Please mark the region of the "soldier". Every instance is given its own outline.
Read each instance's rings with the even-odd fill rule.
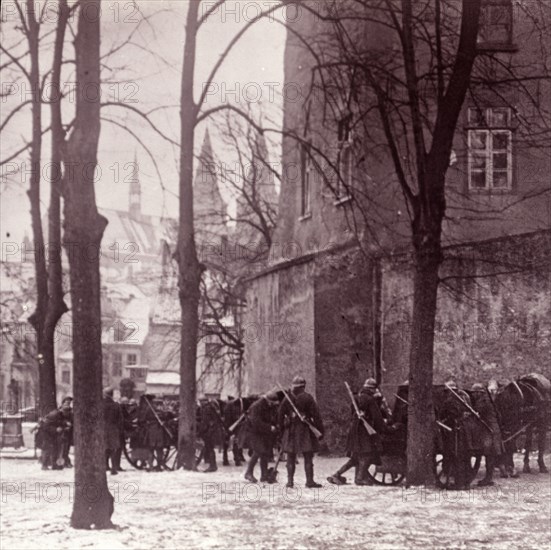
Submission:
[[[118,474],[118,470],[120,457],[119,453],[121,449],[121,441],[123,426],[123,420],[122,411],[120,405],[114,401],[113,397],[114,389],[110,387],[104,390],[103,408],[104,412],[105,432],[105,450],[107,467],[109,470],[109,461],[111,465],[111,474],[114,475]]]
[[[374,378],[368,378],[360,392],[362,404],[368,407],[370,411],[366,419],[370,425],[380,433],[384,433],[394,431],[394,428],[389,428],[387,425],[391,420],[392,413]],[[378,453],[372,453],[371,459],[367,454],[365,458],[368,462],[367,466],[363,464],[359,467],[359,454],[347,448],[348,461],[332,475],[327,478],[328,482],[333,484],[340,485],[346,484],[346,478],[342,475],[351,468],[356,467],[355,483],[359,485],[372,485],[366,472],[371,460],[379,462]],[[347,445],[352,445],[355,436],[351,435],[356,432],[358,419],[354,409],[352,407],[352,416]],[[370,441],[374,448],[380,444],[375,437]],[[374,398],[376,405],[379,410],[378,414],[372,409],[373,405],[372,401]],[[366,435],[360,434],[362,438],[368,435],[363,426],[362,430]],[[377,418],[372,423],[368,418],[373,416]],[[380,425],[378,431],[373,424]],[[358,396],[357,402],[359,406],[360,396]],[[379,415],[381,417],[383,424],[380,423]]]
[[[478,482],[478,486],[490,486],[494,484],[493,479],[493,473],[496,463],[503,453],[503,446],[499,424],[495,407],[490,395],[481,383],[474,383],[471,389],[472,408],[480,415],[480,419],[486,424],[486,426],[479,422],[476,428],[476,432],[479,438],[480,443],[480,447],[485,457],[486,469],[486,473],[484,478]]]
[[[453,393],[454,392],[466,403],[470,405],[469,395],[459,389],[454,381],[446,382],[443,402],[440,412],[442,422],[452,428],[452,432],[445,431],[442,435],[443,451],[443,471],[449,475],[453,472],[455,481],[455,489],[461,490],[468,489],[471,480],[469,475],[470,465],[470,446],[471,436],[469,428],[469,414],[465,407]]]
[[[48,413],[44,419],[40,428],[43,434],[43,446],[42,469],[46,470],[50,465],[53,470],[63,469],[67,461],[70,442],[69,435],[72,430],[72,423],[73,419],[71,406],[72,400],[71,396],[64,398],[60,407]]]
[[[307,488],[318,488],[322,486],[314,481],[313,455],[319,448],[318,441],[309,426],[299,418],[286,397],[280,405],[278,413],[278,423],[282,438],[282,452],[287,452],[287,470],[288,476],[287,487],[293,487],[296,464],[296,454],[303,453]],[[304,378],[296,375],[291,384],[292,388],[290,396],[296,408],[306,421],[310,422],[323,435],[324,430],[318,407],[312,395],[305,391],[306,382]]]
[[[352,406],[352,415],[350,428],[347,441],[347,455],[351,459],[332,476],[328,478],[329,483],[340,484],[346,481],[341,474],[352,466],[356,466],[355,485],[371,485],[368,475],[368,468],[370,464],[380,464],[381,439],[379,434],[395,431],[386,425],[381,412],[378,386],[373,378],[368,378],[365,382],[356,399],[359,411],[368,423],[377,433],[372,435],[368,433],[363,423],[358,417],[354,408]]]
[[[276,420],[274,410],[278,403],[278,396],[276,392],[269,392],[256,401],[250,408],[248,414],[250,442],[253,454],[249,461],[245,475],[245,479],[256,484],[258,480],[254,476],[254,468],[258,460],[260,460],[261,476],[259,481],[271,483],[275,480],[268,477],[268,462],[273,449],[277,433]]]
[[[156,395],[150,394],[143,394],[140,399],[140,403],[138,413],[138,424],[140,429],[142,440],[139,445],[147,450],[147,462],[148,464],[147,471],[162,471],[163,457],[163,451],[166,446],[166,438],[164,430],[158,415],[157,406],[154,400]],[[155,459],[157,464],[153,466]]]
[[[223,444],[224,428],[219,403],[215,400],[210,400],[204,397],[201,402],[197,434],[203,441],[204,447],[202,455],[204,460],[208,465],[203,472],[207,473],[217,471],[215,447]]]

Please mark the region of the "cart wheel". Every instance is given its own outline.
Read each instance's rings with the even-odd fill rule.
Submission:
[[[178,448],[175,446],[164,448],[163,461],[162,465],[163,469],[172,471],[176,469],[177,461],[177,449]]]
[[[367,474],[371,481],[378,485],[392,486],[397,485],[404,479],[405,475],[402,473],[393,473],[383,472],[377,471],[377,466],[371,463],[368,469]]]
[[[139,470],[147,469],[147,461],[143,459],[136,459],[132,458],[132,451],[130,445],[130,438],[125,438],[125,444],[123,449],[124,455],[127,461],[135,468]]]

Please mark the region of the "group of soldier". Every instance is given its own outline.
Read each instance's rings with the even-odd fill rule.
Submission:
[[[238,419],[229,426],[224,421],[224,412],[219,401],[203,399],[198,405],[197,434],[204,444],[198,463],[202,460],[208,465],[204,472],[217,471],[215,447],[221,444],[225,434],[232,433],[234,444],[234,458],[237,465],[245,460],[241,449],[249,449],[249,459],[244,476],[248,482],[256,483],[255,466],[260,463],[260,482],[275,483],[280,457],[285,457],[288,487],[293,487],[298,454],[302,454],[307,488],[322,487],[314,478],[314,454],[318,451],[324,435],[324,427],[317,403],[312,395],[306,391],[306,380],[300,376],[295,376],[289,390],[270,391],[255,399],[245,409],[241,398]],[[453,471],[456,489],[467,488],[471,480],[469,474],[472,449],[476,448],[485,458],[486,473],[479,485],[493,485],[494,467],[499,467],[502,477],[517,477],[511,454],[505,452],[496,409],[490,392],[481,384],[474,384],[468,394],[451,381],[445,384],[444,397],[437,410],[444,471]],[[105,427],[106,468],[114,475],[121,471],[121,456],[125,443],[125,435],[131,434],[130,441],[134,460],[141,459],[148,471],[162,469],[163,455],[167,447],[174,445],[177,435],[177,410],[149,394],[141,396],[139,404],[124,397],[119,404],[113,398],[114,388],[107,388],[104,392],[103,408]],[[354,481],[355,485],[373,485],[373,479],[369,473],[369,466],[381,464],[383,437],[399,432],[405,434],[407,416],[396,421],[375,380],[369,377],[355,395],[348,389],[353,403],[346,441],[346,462],[326,480],[339,486],[346,483],[345,472],[355,468]],[[37,439],[42,450],[42,469],[71,467],[69,448],[72,443],[72,398],[66,397],[59,408],[47,414],[41,422]],[[274,459],[274,448],[278,449],[275,467],[269,468],[270,461]],[[224,458],[227,462],[227,447]]]
[[[324,437],[324,428],[317,403],[312,395],[305,390],[306,382],[302,376],[296,376],[291,383],[291,392],[284,392],[284,398],[280,401],[280,395],[274,391],[266,393],[249,408],[247,418],[241,429],[247,433],[252,454],[245,473],[245,480],[254,483],[258,481],[254,474],[255,465],[260,461],[260,482],[274,483],[276,478],[267,467],[279,434],[281,436],[278,454],[286,453],[287,487],[293,487],[298,453],[302,454],[307,488],[318,488],[322,486],[315,481],[313,457],[319,449],[319,441]],[[339,485],[347,483],[343,473],[355,466],[355,484],[360,485],[369,485],[368,468],[370,464],[378,462],[381,449],[379,434],[396,431],[397,427],[390,422],[390,410],[374,379],[368,378],[355,399],[358,410],[353,412],[347,439],[347,462],[334,474],[327,479],[331,483]],[[366,423],[373,429],[371,434],[365,429]]]

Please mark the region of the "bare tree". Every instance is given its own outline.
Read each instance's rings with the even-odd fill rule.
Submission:
[[[178,241],[175,258],[179,268],[179,296],[182,318],[181,333],[179,442],[178,465],[188,469],[195,469],[196,364],[197,354],[197,341],[199,321],[198,308],[201,296],[200,285],[204,267],[198,259],[194,231],[193,180],[194,132],[198,124],[213,114],[223,110],[241,111],[231,104],[224,104],[207,110],[201,111],[209,87],[228,54],[249,28],[264,17],[280,8],[284,3],[275,5],[250,20],[236,33],[211,70],[198,101],[194,99],[195,65],[197,53],[197,35],[204,23],[224,4],[225,0],[219,0],[213,4],[203,4],[204,11],[200,14],[201,0],[193,0],[188,3],[186,21],[180,101],[180,129],[181,133],[179,167],[179,223]],[[248,119],[247,113],[242,113],[244,117]]]
[[[72,131],[65,145],[64,163],[67,168],[63,176],[62,189],[64,201],[64,230],[63,243],[69,259],[73,321],[74,390],[75,482],[75,497],[71,521],[72,527],[87,529],[94,527],[100,529],[111,527],[114,500],[108,489],[104,461],[104,425],[102,401],[102,363],[99,253],[101,240],[107,221],[97,210],[94,183],[100,127],[100,0],[81,0],[79,9],[77,34],[75,40],[76,68],[76,115]],[[91,496],[90,487],[95,493]]]
[[[53,32],[47,30],[41,33],[46,5],[37,13],[38,4],[28,0],[24,6],[15,1],[21,30],[26,40],[28,50],[20,52],[20,45],[17,41],[11,49],[2,48],[9,60],[2,68],[6,72],[16,70],[22,74],[31,89],[31,99],[16,104],[3,123],[2,128],[27,104],[31,105],[32,138],[27,144],[30,151],[30,184],[28,192],[31,209],[31,221],[33,236],[36,289],[36,307],[29,320],[36,333],[36,359],[38,363],[39,397],[40,410],[44,414],[56,407],[56,386],[54,344],[54,334],[57,323],[67,310],[63,295],[61,256],[60,201],[61,161],[64,132],[61,116],[61,89],[60,82],[66,26],[71,10],[65,0],[59,0],[57,24],[54,33],[53,58],[51,70],[41,73],[39,47],[46,48],[46,39]],[[44,100],[44,88],[51,73],[51,95],[50,99],[52,144],[50,168],[50,207],[48,215],[48,240],[44,238],[40,195],[42,174],[42,144],[44,132],[42,121],[42,107]],[[27,58],[30,68],[26,68],[24,64]]]

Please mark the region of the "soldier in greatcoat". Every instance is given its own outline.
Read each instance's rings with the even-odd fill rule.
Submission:
[[[296,464],[296,457],[298,453],[303,453],[307,488],[317,488],[322,486],[314,481],[314,475],[313,454],[319,450],[318,440],[310,428],[296,413],[286,397],[280,405],[278,413],[278,423],[282,438],[282,452],[287,453],[287,472],[288,476],[287,487],[293,487]],[[311,423],[323,436],[324,428],[317,404],[313,396],[305,391],[306,382],[304,378],[296,375],[292,382],[290,396],[296,408],[304,419]]]
[[[480,416],[481,422],[476,423],[476,434],[478,441],[477,447],[480,449],[485,457],[486,469],[485,477],[477,483],[481,486],[488,486],[493,485],[493,472],[495,467],[503,454],[503,446],[500,428],[497,415],[497,411],[490,395],[486,388],[481,383],[475,383],[471,389],[471,395],[472,407]]]
[[[105,433],[105,449],[107,468],[110,464],[111,475],[116,475],[118,472],[118,463],[117,456],[121,448],[121,443],[123,428],[123,417],[120,405],[113,400],[114,389],[110,387],[104,390],[103,404]]]
[[[41,459],[42,465],[42,469],[47,469],[51,466],[52,469],[63,469],[68,458],[68,451],[72,429],[73,418],[71,405],[72,401],[72,397],[66,397],[59,408],[52,411],[46,415],[41,423],[40,429],[42,433],[43,447],[43,453]]]
[[[274,392],[270,392],[264,395],[251,406],[248,411],[249,439],[253,454],[249,461],[245,475],[245,479],[253,483],[258,482],[254,475],[254,468],[257,462],[260,461],[261,474],[260,481],[272,483],[274,481],[268,477],[268,463],[275,443],[277,431],[275,409],[277,408],[278,402],[278,395]]]
[[[448,381],[446,385],[442,406],[439,412],[441,421],[452,429],[451,433],[447,431],[442,432],[443,454],[443,470],[448,473],[454,472],[455,489],[467,489],[470,483],[470,459],[473,447],[472,436],[472,420],[466,406],[452,393],[455,392],[466,404],[471,405],[468,394],[458,389],[457,384],[453,381]]]
[[[217,471],[217,466],[215,448],[223,444],[224,436],[224,428],[220,405],[215,399],[208,399],[205,398],[201,400],[199,412],[199,418],[197,434],[203,441],[204,445],[203,452],[203,459],[208,466],[204,471],[205,473]]]
[[[367,378],[356,399],[359,409],[368,423],[376,430],[377,434],[369,436],[363,424],[358,418],[353,406],[351,410],[351,419],[347,442],[347,462],[333,474],[327,478],[328,482],[337,485],[346,484],[346,479],[343,474],[351,468],[356,467],[355,481],[356,485],[372,485],[367,472],[370,463],[381,463],[378,451],[380,444],[379,434],[394,431],[394,428],[390,426],[391,412],[374,378]],[[374,402],[379,412],[375,411]],[[370,441],[363,441],[368,437]],[[368,446],[370,451],[365,451]],[[360,456],[362,460],[360,465]]]
[[[162,471],[163,457],[164,450],[167,445],[167,437],[161,420],[159,416],[159,405],[154,401],[155,397],[153,394],[145,394],[140,399],[140,403],[138,411],[138,424],[141,436],[140,447],[147,449],[147,460],[148,466],[147,471]],[[153,466],[155,459],[157,464]]]
[[[355,485],[371,485],[367,473],[370,464],[381,464],[380,453],[382,449],[380,434],[392,431],[386,424],[383,418],[377,395],[378,388],[376,382],[373,378],[368,378],[361,389],[356,400],[360,414],[375,431],[375,434],[369,434],[364,424],[353,408],[350,428],[347,440],[347,456],[356,460],[356,466]]]

